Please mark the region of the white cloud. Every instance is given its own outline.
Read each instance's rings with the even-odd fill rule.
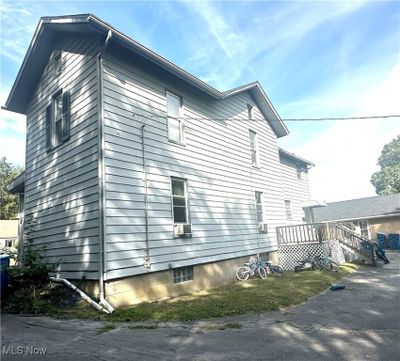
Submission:
[[[357,198],[376,195],[374,189],[370,182],[370,178],[373,172],[378,170],[376,163],[384,144],[388,143],[400,133],[400,118],[388,119],[380,118],[377,119],[338,121],[313,138],[306,139],[303,144],[290,148],[290,139],[287,145],[289,149],[302,156],[315,162],[317,166],[310,171],[310,185],[313,198],[320,200],[332,201]],[[400,103],[397,98],[400,93],[400,65],[396,65],[385,79],[373,88],[360,100],[354,115],[360,116],[371,115],[400,114]]]

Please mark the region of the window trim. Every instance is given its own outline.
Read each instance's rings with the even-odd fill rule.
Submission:
[[[292,204],[291,200],[284,200],[285,208],[286,220],[289,221],[293,220]]]
[[[254,106],[250,104],[247,104],[247,116],[249,121],[254,120]]]
[[[251,166],[254,168],[260,168],[259,156],[258,137],[257,132],[252,129],[249,129],[249,138],[250,152],[250,156]],[[251,142],[251,135],[254,134],[254,148],[252,148]],[[254,151],[255,153],[255,164],[253,164],[253,162],[252,155]]]
[[[174,225],[183,224],[191,224],[190,217],[189,207],[188,188],[188,179],[179,177],[173,176],[170,177],[171,195],[171,205],[172,223],[174,227]],[[175,180],[183,181],[184,185],[184,189],[185,195],[184,194],[186,212],[185,213],[186,218],[186,222],[175,222],[174,209],[174,202],[173,187],[172,183],[174,179]]]
[[[166,90],[166,103],[167,125],[167,133],[168,141],[175,144],[181,145],[185,145],[184,124],[184,120],[178,118],[183,118],[184,111],[183,102],[183,97],[176,94],[168,90]],[[179,111],[179,116],[177,117],[170,116],[168,113],[168,96],[171,96],[176,98],[179,99],[180,104]],[[179,122],[179,126],[180,140],[178,141],[174,139],[170,138],[169,120],[170,118],[177,119]]]
[[[59,147],[68,141],[70,137],[70,108],[71,110],[70,89],[63,89],[61,88],[56,91],[52,95],[50,103],[46,106],[45,113],[45,132],[46,152],[48,153]],[[56,129],[56,99],[61,96],[62,107],[61,108],[61,133],[60,140],[56,143],[57,138]]]

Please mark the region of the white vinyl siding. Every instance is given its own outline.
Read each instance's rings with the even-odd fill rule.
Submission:
[[[249,130],[250,123],[247,119],[247,104],[253,101],[251,95],[245,92],[220,101],[211,100],[192,88],[178,81],[172,83],[169,77],[164,78],[147,65],[132,61],[126,62],[106,54],[104,61],[105,173],[106,181],[106,251],[107,279],[149,272],[143,265],[143,260],[146,255],[146,236],[142,157],[141,125],[146,124],[144,145],[148,183],[148,224],[151,271],[168,270],[171,264],[176,268],[249,255],[260,250],[264,252],[276,249],[275,227],[282,224],[284,214],[276,137],[268,123],[263,121],[253,121],[250,125],[259,136],[260,165],[264,169],[253,168],[250,163]],[[173,215],[171,209],[171,177],[188,179],[190,184],[187,190],[190,207],[190,223],[192,227],[192,239],[173,238]],[[185,147],[177,146],[168,140],[168,131],[165,89],[169,89],[176,94],[184,94],[185,110]],[[268,208],[264,208],[264,221],[270,225],[270,234],[259,234],[254,210],[254,189],[261,191]],[[255,106],[252,112],[255,120],[265,118]],[[244,122],[228,119],[242,117]]]
[[[292,217],[293,218],[286,223],[295,224],[303,223],[305,215],[302,206],[304,202],[310,200],[310,195],[308,179],[308,174],[304,167],[302,168],[291,159],[281,154],[280,161],[281,183],[283,187],[283,199],[289,200],[291,201]],[[301,173],[301,179],[298,178],[298,169],[304,169]]]
[[[99,266],[99,211],[97,155],[98,150],[97,133],[97,87],[96,58],[99,48],[98,38],[80,36],[58,38],[57,46],[66,50],[59,53],[62,64],[62,72],[55,68],[59,63],[50,58],[28,106],[27,115],[26,167],[25,178],[25,221],[32,217],[36,220],[33,236],[34,244],[45,247],[45,260],[56,265],[59,276],[72,279],[97,279]],[[46,111],[54,96],[61,89],[69,89],[69,142],[62,142],[50,152],[46,151]],[[55,107],[55,119],[60,120],[61,107]]]

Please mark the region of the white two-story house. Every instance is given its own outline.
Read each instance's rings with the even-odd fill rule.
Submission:
[[[293,216],[302,221],[295,211],[298,199],[292,199],[284,192],[285,176],[290,168],[277,145],[277,138],[287,135],[289,131],[257,81],[222,93],[91,14],[57,17],[44,17],[40,21],[5,106],[8,110],[27,115],[26,167],[24,183],[25,221],[34,223],[31,236],[37,245],[45,246],[45,261],[57,264],[59,277],[71,280],[85,280],[86,287],[115,306],[168,297],[233,281],[236,267],[254,253],[271,253],[277,250],[275,227],[287,224],[288,210],[287,201],[293,202]],[[298,190],[308,197],[308,186]],[[304,175],[310,162],[300,170]],[[297,174],[296,162],[292,174]]]

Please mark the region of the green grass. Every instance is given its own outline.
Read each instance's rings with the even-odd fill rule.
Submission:
[[[269,277],[265,280],[257,279],[241,283],[237,283],[214,289],[159,302],[145,303],[130,307],[117,309],[113,314],[107,316],[107,320],[118,321],[142,321],[146,320],[161,321],[185,321],[206,319],[237,315],[253,312],[258,313],[279,310],[283,308],[301,303],[324,290],[354,269],[354,265],[341,267],[340,272],[312,271],[314,272],[287,273],[280,277]]]
[[[105,314],[94,309],[84,301],[78,303],[71,307],[57,307],[57,312],[47,312],[52,316],[68,318],[81,318],[101,320],[112,322],[147,321],[183,321],[198,320],[238,315],[249,313],[260,313],[270,311],[276,311],[286,307],[299,304],[324,290],[350,272],[354,271],[357,267],[351,263],[341,267],[340,272],[314,271],[308,271],[297,273],[289,272],[280,277],[270,276],[266,280],[256,279],[244,282],[239,282],[226,286],[158,302],[145,303],[125,308],[120,308],[110,315]],[[135,328],[151,328],[155,326],[140,325]],[[227,324],[224,328],[236,328]]]

